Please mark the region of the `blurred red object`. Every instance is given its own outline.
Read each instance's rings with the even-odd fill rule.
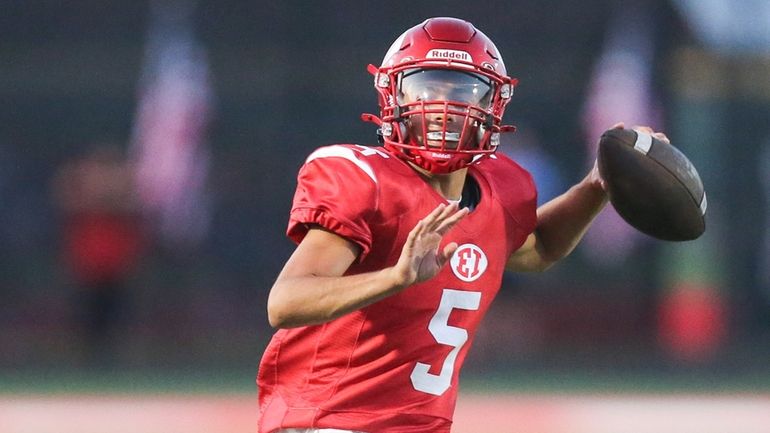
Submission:
[[[683,283],[676,286],[667,294],[663,298],[659,306],[659,340],[665,350],[677,360],[692,362],[707,361],[714,356],[723,343],[727,332],[727,310],[723,296],[714,288],[707,286],[689,283]]]
[[[65,254],[73,272],[79,281],[94,283],[115,278],[121,278],[130,271],[138,258],[141,247],[141,231],[135,217],[125,215],[102,213],[89,213],[85,212],[71,216],[65,230]]]
[[[139,256],[142,245],[142,226],[137,209],[136,196],[133,185],[133,169],[116,147],[108,144],[99,146],[85,156],[62,167],[55,181],[54,190],[56,200],[63,213],[63,252],[65,261],[78,282],[87,285],[122,279],[134,265]]]

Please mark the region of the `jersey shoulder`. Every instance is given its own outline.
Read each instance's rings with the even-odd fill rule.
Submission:
[[[317,166],[343,168],[350,176],[363,178],[363,174],[376,184],[378,180],[375,171],[382,161],[392,158],[392,156],[380,148],[363,146],[354,144],[335,144],[321,147],[312,152],[305,161],[303,168],[312,164]],[[358,170],[349,170],[354,167]]]
[[[287,235],[296,242],[301,242],[311,225],[318,225],[359,245],[362,249],[361,259],[371,248],[372,235],[369,222],[378,209],[380,198],[380,181],[387,169],[387,161],[394,158],[379,148],[350,144],[337,144],[318,148],[309,155],[300,169],[297,178],[297,187],[294,196]]]
[[[509,215],[518,224],[530,232],[534,230],[536,224],[537,190],[532,175],[520,165],[505,155],[495,153],[473,165],[474,168],[487,183],[494,197],[503,207]]]

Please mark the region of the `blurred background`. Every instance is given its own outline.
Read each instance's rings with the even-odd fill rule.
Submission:
[[[272,333],[266,318],[267,291],[294,247],[284,235],[298,168],[315,147],[335,143],[376,144],[375,126],[359,121],[361,112],[377,112],[376,96],[366,64],[378,64],[391,43],[401,32],[431,16],[456,16],[471,21],[497,43],[510,74],[521,80],[505,118],[520,129],[504,139],[501,149],[532,171],[544,202],[580,180],[593,162],[598,136],[616,121],[660,129],[697,165],[708,195],[707,232],[697,241],[673,244],[654,240],[632,230],[610,209],[604,212],[575,253],[543,275],[509,275],[475,342],[462,377],[469,392],[667,392],[767,394],[770,384],[770,29],[770,3],[765,0],[506,1],[276,2],[222,0],[114,1],[3,0],[0,16],[0,312],[0,391],[9,402],[20,395],[115,392],[214,392],[244,394],[251,408],[257,364]]]

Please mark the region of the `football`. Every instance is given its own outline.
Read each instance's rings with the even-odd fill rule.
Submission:
[[[597,158],[600,175],[606,184],[611,204],[626,222],[640,231],[655,238],[668,241],[682,241],[693,240],[701,236],[705,230],[705,215],[707,204],[703,183],[695,167],[685,155],[675,147],[646,133],[627,129],[610,129],[603,134],[600,140]]]

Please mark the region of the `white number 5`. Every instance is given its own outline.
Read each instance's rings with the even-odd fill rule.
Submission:
[[[461,348],[468,341],[468,332],[464,329],[448,325],[448,321],[451,311],[456,308],[466,310],[478,310],[482,293],[478,292],[462,291],[444,288],[438,309],[430,321],[428,329],[438,343],[454,347],[444,361],[439,375],[429,373],[430,365],[418,361],[410,377],[413,385],[416,390],[435,395],[442,395],[450,386],[456,358]]]

